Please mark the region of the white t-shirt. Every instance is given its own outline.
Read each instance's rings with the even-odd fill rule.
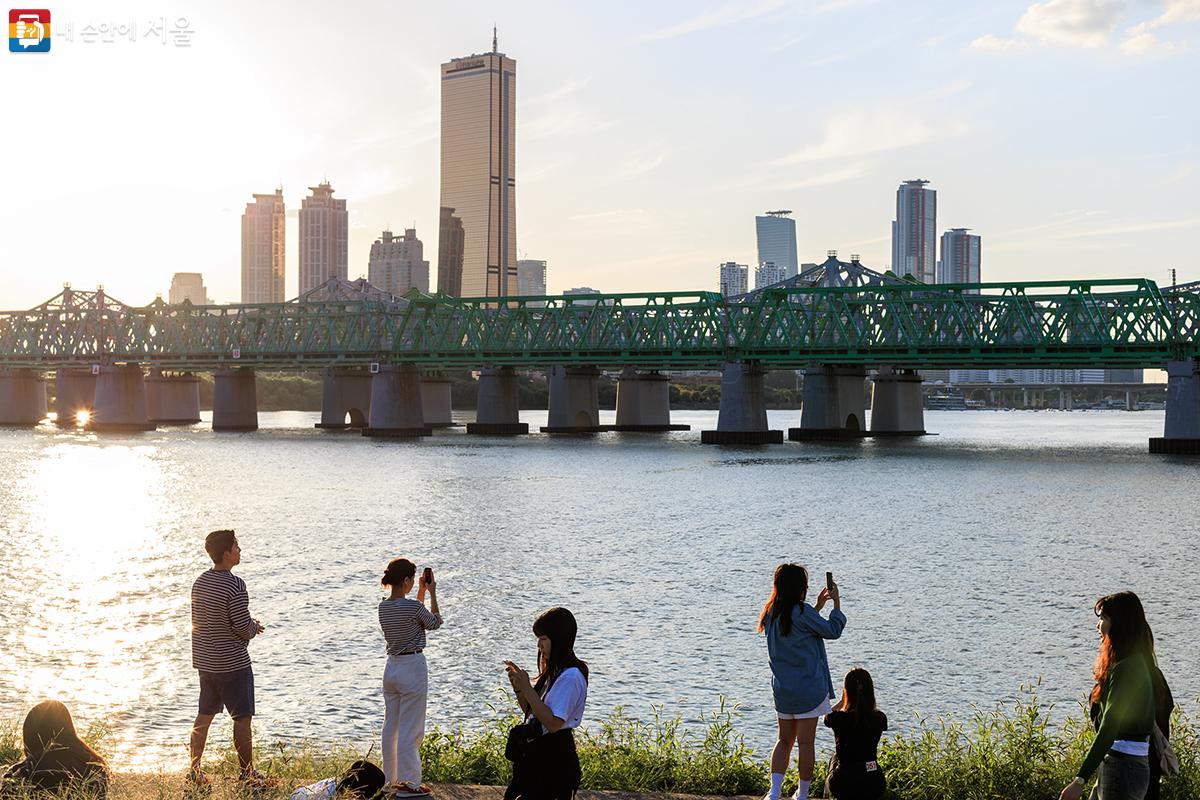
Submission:
[[[571,667],[562,672],[555,681],[543,700],[554,716],[565,721],[562,728],[577,728],[581,722],[584,714],[587,694],[587,682],[579,668]]]
[[[292,794],[290,800],[332,800],[337,794],[338,778],[329,778],[298,788]]]

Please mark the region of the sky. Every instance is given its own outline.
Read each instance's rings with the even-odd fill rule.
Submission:
[[[0,195],[0,308],[26,309],[54,295],[66,281],[138,306],[166,294],[174,271],[201,271],[216,302],[240,299],[240,217],[252,194],[283,186],[287,208],[287,296],[297,294],[297,211],[309,188],[327,178],[350,208],[349,277],[365,276],[370,245],[384,228],[417,227],[436,287],[440,62],[489,49],[495,22],[501,50],[517,60],[517,244],[519,256],[547,260],[550,293],[581,285],[612,292],[716,289],[719,262],[755,263],[754,215],[782,207],[794,211],[801,262],[821,261],[831,249],[876,268],[888,267],[897,184],[924,177],[938,190],[938,230],[966,226],[982,236],[982,276],[989,281],[1107,277],[1200,280],[1200,102],[1200,0],[1047,0],[1043,2],[873,2],[866,0],[627,3],[205,2],[101,3],[52,4],[53,48],[46,54],[4,53],[0,65],[6,108],[0,134],[8,189]],[[84,28],[133,26],[125,38],[87,43]],[[183,22],[191,33],[187,47],[175,46]],[[164,42],[149,23],[165,17]]]

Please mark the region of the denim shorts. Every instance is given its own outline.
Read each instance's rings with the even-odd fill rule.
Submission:
[[[1131,756],[1110,751],[1104,758],[1099,770],[1097,782],[1091,796],[1091,800],[1143,800],[1149,785],[1149,765],[1148,758],[1144,756]]]
[[[254,716],[255,711],[254,694],[254,679],[251,666],[230,672],[213,672],[199,671],[200,690],[199,699],[199,714],[207,716],[217,715],[225,707],[231,716],[235,720]]]

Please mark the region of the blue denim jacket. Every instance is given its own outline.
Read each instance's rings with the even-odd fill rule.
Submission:
[[[799,714],[809,712],[834,695],[824,640],[839,638],[846,623],[846,617],[840,610],[834,609],[826,620],[810,605],[805,603],[795,607],[792,612],[792,628],[787,636],[782,635],[777,621],[768,618],[765,627],[770,665],[773,676],[772,686],[776,713]]]

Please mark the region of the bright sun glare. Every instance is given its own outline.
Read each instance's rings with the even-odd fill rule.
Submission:
[[[76,413],[75,418],[76,424],[79,426],[86,426],[90,419],[90,412],[86,410],[81,410]]]

